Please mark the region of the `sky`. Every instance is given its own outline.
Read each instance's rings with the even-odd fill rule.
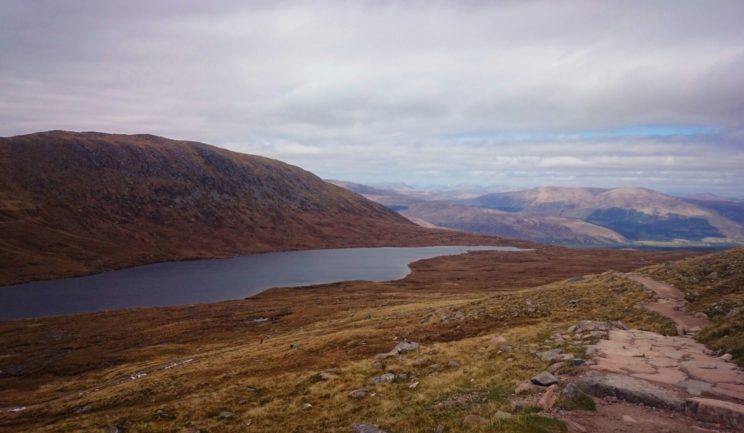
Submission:
[[[195,1],[5,0],[0,3],[0,137],[54,129],[150,134],[205,142],[238,151],[272,157],[303,167],[322,177],[369,183],[504,185],[511,188],[545,185],[620,187],[643,186],[674,193],[709,192],[744,197],[744,2],[740,1],[390,1]]]

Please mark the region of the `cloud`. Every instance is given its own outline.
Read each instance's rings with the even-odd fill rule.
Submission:
[[[0,136],[52,129],[91,130],[132,133],[150,133],[201,141],[288,160],[325,176],[364,181],[392,179],[414,182],[526,182],[574,182],[578,184],[644,182],[660,188],[695,188],[695,178],[724,190],[739,188],[744,122],[744,29],[740,24],[744,4],[655,1],[634,4],[620,1],[430,2],[342,2],[136,1],[123,3],[74,0],[65,1],[4,1],[0,30]]]

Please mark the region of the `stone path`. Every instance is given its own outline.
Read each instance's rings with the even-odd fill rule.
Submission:
[[[678,335],[684,335],[693,334],[711,324],[708,319],[695,316],[689,313],[684,310],[684,293],[678,289],[666,283],[654,280],[648,277],[638,274],[627,274],[628,278],[655,292],[658,297],[657,302],[646,306],[647,309],[658,313],[673,320],[677,326]]]
[[[724,357],[716,357],[703,345],[688,336],[709,323],[707,319],[696,317],[684,311],[684,300],[681,292],[669,285],[632,273],[629,277],[658,294],[659,302],[647,307],[674,320],[682,336],[665,336],[647,331],[614,329],[609,331],[608,338],[587,347],[587,354],[593,356],[594,363],[590,367],[590,372],[579,382],[582,389],[598,397],[615,397],[629,401],[689,414],[695,418],[744,432],[744,372]]]

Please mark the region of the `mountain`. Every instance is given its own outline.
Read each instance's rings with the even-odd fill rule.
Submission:
[[[626,243],[627,241],[623,236],[613,230],[578,219],[546,215],[523,215],[498,210],[440,202],[423,202],[413,203],[400,209],[400,213],[416,223],[428,223],[434,226],[472,232],[540,242],[576,245],[609,245]]]
[[[370,188],[360,184],[346,183],[344,186],[392,209],[418,224],[429,227],[439,227],[548,243],[594,246],[613,245],[718,245],[744,242],[744,203],[724,200],[677,198],[645,188],[589,188],[543,187],[517,191],[491,193],[465,199],[452,198],[448,199],[421,191],[409,192],[399,189]]]
[[[744,238],[744,230],[741,224],[712,208],[644,188],[617,188],[613,189],[550,187],[541,187],[522,191],[490,194],[464,201],[463,204],[529,215],[549,215],[579,219],[614,230],[631,241],[665,241],[676,240],[719,242],[740,241]]]
[[[118,135],[90,132],[82,133],[53,131],[0,139],[0,284],[52,277],[78,275],[108,269],[169,260],[228,256],[241,253],[313,248],[478,242],[479,238],[467,238],[418,227],[395,212],[353,193],[325,182],[307,171],[272,159],[233,152],[197,142],[177,141],[150,135]]]
[[[719,198],[713,199],[709,197],[705,199],[698,199],[686,198],[684,201],[708,210],[713,211],[726,218],[744,227],[744,202],[736,200],[730,200]]]

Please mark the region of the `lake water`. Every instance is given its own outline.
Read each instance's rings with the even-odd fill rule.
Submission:
[[[225,259],[213,259],[152,264],[76,278],[44,281],[0,287],[0,320],[81,313],[137,307],[193,304],[245,298],[272,287],[303,286],[353,280],[384,281],[399,279],[410,273],[409,263],[438,256],[460,254],[469,251],[523,251],[514,247],[474,246],[436,246],[404,248],[394,247],[309,250],[248,255]]]

